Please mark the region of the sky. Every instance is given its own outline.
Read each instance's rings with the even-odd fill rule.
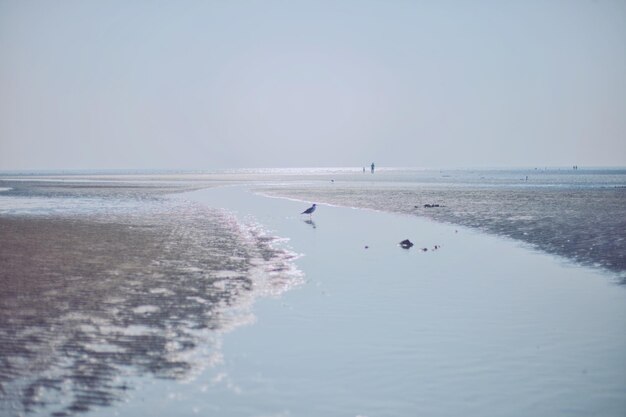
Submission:
[[[363,166],[375,161],[378,166],[440,167],[626,166],[626,2],[622,0],[436,1],[367,0],[305,1],[190,1],[0,0],[0,170],[73,169],[190,169]]]

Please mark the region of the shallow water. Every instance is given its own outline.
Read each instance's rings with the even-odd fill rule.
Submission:
[[[427,175],[423,173],[412,175],[410,171],[388,171],[368,177],[377,177],[375,181],[367,182],[338,179],[333,181],[317,182],[296,185],[287,183],[264,188],[263,193],[309,201],[417,215],[444,222],[472,227],[488,232],[524,241],[544,251],[562,256],[567,259],[621,273],[626,281],[626,170],[549,171],[462,171]],[[427,204],[440,206],[427,208]]]
[[[414,216],[441,217],[487,230],[485,223],[526,233],[546,228],[542,241],[560,233],[571,235],[576,215],[590,212],[597,192],[604,203],[597,219],[581,224],[584,231],[601,221],[613,226],[623,219],[623,171],[600,172],[581,179],[557,172],[548,174],[539,185],[518,184],[520,171],[493,173],[462,172],[456,179],[453,173],[384,170],[374,175],[341,169],[327,170],[177,174],[175,179],[160,173],[134,184],[130,174],[121,180],[85,178],[78,182],[49,180],[1,181],[8,188],[0,196],[0,415],[57,415],[384,416],[575,416],[624,414],[626,377],[626,296],[619,282],[621,275],[578,266],[519,245],[516,241],[487,236],[462,227],[437,224]],[[181,194],[194,188],[249,181],[255,191],[323,202],[405,212],[412,216],[321,206],[312,218],[298,215],[309,203],[260,197],[235,186]],[[623,229],[599,228],[619,242]],[[406,252],[396,244],[409,237],[416,246]],[[438,211],[423,208],[424,203],[441,203]],[[550,201],[549,211],[541,210],[544,201]]]
[[[295,255],[275,245],[278,238],[266,234],[259,225],[242,223],[229,213],[182,200],[166,199],[136,191],[134,196],[50,196],[18,196],[0,207],[0,289],[0,414],[7,417],[28,414],[63,416],[87,412],[122,401],[145,379],[186,380],[221,361],[221,338],[223,334],[254,319],[250,308],[257,297],[280,294],[298,283],[299,274],[291,262]]]
[[[485,236],[467,229],[443,225],[408,216],[321,205],[312,218],[298,215],[308,205],[298,202],[256,197],[234,188],[195,193],[200,201],[223,205],[243,216],[251,214],[277,234],[290,236],[293,249],[306,255],[295,261],[306,274],[306,285],[283,295],[280,303],[262,302],[257,306],[258,323],[231,334],[224,342],[228,357],[219,368],[220,382],[200,377],[197,387],[152,387],[151,394],[167,392],[173,400],[162,404],[162,416],[173,412],[189,415],[208,413],[226,416],[322,416],[455,416],[616,416],[625,412],[626,340],[626,294],[623,287],[615,285],[615,275],[573,265],[564,265],[554,257],[522,248],[515,241]],[[410,251],[400,248],[397,242],[408,237],[416,244]],[[212,388],[201,392],[202,385]]]

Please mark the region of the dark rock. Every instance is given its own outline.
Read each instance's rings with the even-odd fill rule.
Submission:
[[[408,249],[414,245],[409,239],[405,239],[399,243],[402,248]]]

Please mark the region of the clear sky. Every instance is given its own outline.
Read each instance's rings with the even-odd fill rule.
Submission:
[[[190,1],[0,0],[0,170],[26,169],[179,168],[198,169],[242,167],[360,166],[376,161],[379,166],[449,167],[591,165],[626,165],[626,0],[436,1],[369,1],[365,0],[307,1]]]

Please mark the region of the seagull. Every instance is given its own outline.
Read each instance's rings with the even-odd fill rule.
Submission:
[[[307,214],[312,215],[312,214],[316,209],[316,204],[313,204],[312,206],[301,213],[302,214]]]

